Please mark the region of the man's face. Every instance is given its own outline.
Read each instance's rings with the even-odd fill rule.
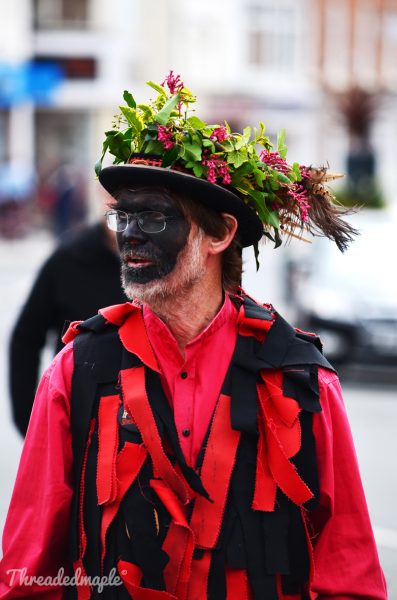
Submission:
[[[147,211],[158,211],[173,218],[166,221],[164,232],[148,234],[142,231],[137,224],[136,219],[132,219],[125,231],[117,234],[117,238],[122,260],[122,271],[125,284],[145,284],[162,278],[171,272],[175,267],[178,255],[185,246],[189,235],[190,226],[176,205],[174,200],[166,191],[153,189],[124,190],[119,196],[116,208],[125,212],[136,213]]]
[[[136,219],[132,219],[125,231],[117,234],[117,238],[122,260],[122,283],[127,296],[131,299],[136,298],[149,304],[189,289],[201,278],[205,270],[201,249],[203,234],[196,225],[191,225],[181,212],[171,195],[162,189],[146,188],[133,191],[125,190],[118,195],[117,209],[132,213],[147,211],[157,211],[174,218],[167,220],[165,230],[159,233],[145,233],[139,228]]]

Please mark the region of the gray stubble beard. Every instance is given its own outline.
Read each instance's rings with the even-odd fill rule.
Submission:
[[[202,278],[205,272],[205,267],[201,253],[201,243],[205,235],[204,231],[199,227],[195,235],[179,253],[176,264],[173,270],[165,276],[143,284],[127,282],[123,274],[123,268],[121,274],[121,280],[123,289],[126,295],[129,300],[137,300],[148,305],[153,308],[160,303],[164,302],[175,296],[180,296],[184,293],[191,290],[196,283]]]

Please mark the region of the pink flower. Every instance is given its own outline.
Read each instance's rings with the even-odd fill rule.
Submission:
[[[207,168],[207,180],[212,183],[216,183],[219,178],[223,184],[228,185],[231,183],[231,177],[229,172],[229,168],[226,162],[218,158],[217,156],[212,155],[209,157],[204,156],[202,160],[202,164]]]
[[[163,143],[163,147],[167,150],[172,148],[174,145],[174,143],[171,138],[172,138],[172,132],[165,126],[159,126],[158,128],[158,132],[157,139]]]
[[[298,205],[301,221],[306,224],[309,220],[310,203],[308,199],[306,190],[299,184],[294,184],[288,189],[288,194],[294,201]]]
[[[260,160],[272,168],[286,175],[290,173],[290,168],[285,160],[280,155],[278,152],[270,152],[265,150],[260,153]]]
[[[211,140],[214,141],[222,142],[223,141],[228,137],[228,133],[226,127],[222,125],[222,126],[219,127],[215,129],[210,137]]]
[[[163,88],[164,87],[166,83],[169,89],[169,90],[172,95],[176,94],[182,90],[184,86],[184,84],[181,80],[180,75],[174,75],[173,71],[171,69],[169,73],[161,84]]]

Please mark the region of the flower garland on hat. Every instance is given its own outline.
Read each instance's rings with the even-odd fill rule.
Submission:
[[[157,92],[157,97],[146,104],[137,104],[131,93],[125,90],[123,95],[126,105],[119,107],[121,112],[115,117],[112,130],[105,133],[102,156],[95,166],[96,174],[101,171],[104,156],[108,152],[114,156],[113,165],[137,162],[133,157],[146,155],[160,158],[161,167],[181,170],[229,189],[255,210],[264,227],[264,235],[271,239],[277,247],[282,243],[282,236],[293,236],[302,239],[302,231],[325,236],[333,240],[341,251],[345,250],[357,233],[351,225],[340,218],[345,209],[335,203],[335,199],[325,183],[341,176],[328,173],[326,168],[307,167],[295,162],[290,166],[286,159],[285,129],[278,134],[276,150],[265,132],[265,125],[261,122],[258,128],[245,127],[242,133],[232,132],[226,120],[223,124],[208,124],[195,115],[189,116],[189,111],[196,101],[196,97],[184,84],[179,75],[170,72],[161,85],[148,80],[147,85]]]

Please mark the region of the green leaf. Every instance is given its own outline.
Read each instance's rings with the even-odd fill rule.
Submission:
[[[290,178],[283,173],[274,170],[272,171],[278,181],[280,181],[283,183],[290,185],[293,183]]]
[[[263,182],[266,178],[266,175],[263,170],[257,168],[253,170],[253,174],[256,182],[259,187],[263,187]]]
[[[131,93],[126,90],[125,90],[123,94],[123,97],[125,101],[128,106],[134,109],[136,108],[136,103]]]
[[[202,165],[198,163],[195,163],[193,166],[193,171],[195,176],[197,177],[201,177],[203,174],[203,172],[204,170]]]
[[[279,229],[280,225],[280,220],[278,212],[273,210],[269,214],[269,224],[273,226],[276,230]]]
[[[233,165],[237,168],[241,166],[243,163],[247,161],[247,156],[246,152],[241,151],[239,152],[235,150],[231,152],[230,151],[227,157],[227,162]]]
[[[216,150],[215,145],[211,140],[204,138],[202,141],[202,146],[205,148],[209,148],[211,153],[215,153]]]
[[[108,148],[110,153],[114,155],[120,162],[127,162],[131,154],[131,146],[129,142],[125,140],[123,135],[120,131],[118,133],[108,138],[109,142]]]
[[[302,177],[300,169],[300,166],[298,162],[294,162],[292,166],[291,173],[295,182],[301,181]]]
[[[277,249],[282,244],[282,240],[280,234],[278,230],[278,228],[277,227],[274,231],[275,235],[275,244],[274,248]]]
[[[285,159],[287,154],[288,147],[285,145],[286,131],[283,127],[278,134],[277,139],[277,150],[281,157],[281,158]]]
[[[184,155],[185,156],[187,160],[200,161],[201,161],[202,155],[202,149],[200,145],[191,143],[183,143]]]
[[[192,116],[187,119],[187,123],[197,130],[201,130],[207,127],[207,124],[197,117],[196,116]]]
[[[163,96],[167,97],[167,94],[165,89],[160,85],[156,83],[151,81],[147,81],[146,84],[155,90]]]
[[[143,150],[145,154],[147,154],[162,155],[164,150],[163,143],[157,140],[149,140],[149,141]]]
[[[155,115],[154,120],[161,125],[165,126],[170,118],[171,113],[177,105],[180,99],[179,93],[169,99],[164,105],[162,109]]]
[[[129,124],[133,129],[136,134],[139,134],[143,130],[144,126],[144,122],[141,116],[137,111],[138,110],[128,107],[120,106],[120,109]]]
[[[152,121],[154,117],[154,113],[151,107],[147,105],[143,104],[138,104],[137,108],[142,112],[144,121],[148,122]]]
[[[175,144],[172,148],[166,151],[163,157],[162,163],[162,167],[166,168],[172,165],[178,157],[179,153],[179,147]]]
[[[258,271],[260,266],[259,259],[259,251],[258,242],[255,242],[253,245],[255,260],[256,267],[256,271]]]
[[[249,190],[248,193],[250,197],[254,200],[254,205],[259,217],[263,223],[270,224],[272,220],[274,220],[271,213],[267,207],[265,203],[265,195],[263,192],[256,190]]]
[[[244,146],[248,143],[251,135],[251,127],[245,127],[243,131],[243,135],[238,137],[239,138],[235,144],[235,149],[238,150]]]

